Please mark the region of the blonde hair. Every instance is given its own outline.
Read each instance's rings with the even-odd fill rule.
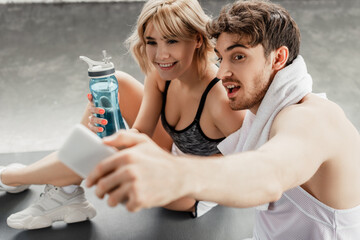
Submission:
[[[150,71],[153,67],[146,54],[146,42],[144,34],[147,26],[150,21],[158,31],[166,38],[172,38],[176,37],[183,40],[193,40],[196,35],[200,34],[203,39],[201,47],[195,50],[195,59],[197,63],[197,67],[199,76],[203,76],[208,63],[211,59],[214,45],[207,36],[206,28],[206,24],[210,21],[210,17],[206,15],[197,0],[148,0],[145,4],[137,20],[137,24],[131,35],[126,41],[128,47],[131,51],[135,59],[138,63],[141,69],[145,74]]]

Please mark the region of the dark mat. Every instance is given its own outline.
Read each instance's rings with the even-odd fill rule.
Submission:
[[[86,189],[87,198],[95,205],[98,212],[97,216],[93,220],[81,223],[70,224],[56,223],[50,228],[29,231],[17,230],[8,227],[6,223],[6,218],[11,214],[25,208],[38,198],[44,187],[42,186],[33,186],[28,190],[19,194],[12,194],[0,193],[0,240],[12,240],[29,239],[34,240],[49,239],[54,240],[59,239],[75,239],[79,240],[84,239],[92,239],[96,240],[111,239],[122,239],[120,240],[135,239],[158,240],[169,239],[173,240],[180,239],[194,239],[198,240],[203,239],[209,240],[216,239],[224,239],[228,240],[235,239],[239,240],[252,235],[253,217],[253,209],[238,209],[219,206],[213,209],[208,213],[197,219],[192,219],[188,213],[176,212],[167,210],[160,208],[145,210],[135,213],[129,213],[124,206],[120,205],[115,208],[111,208],[106,205],[106,201],[98,199],[93,192],[94,189]],[[41,158],[50,152],[30,152],[28,153],[0,154],[0,165],[6,165],[13,162],[19,162],[25,164],[29,164]]]

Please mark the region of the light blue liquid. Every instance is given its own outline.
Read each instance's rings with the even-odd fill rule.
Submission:
[[[104,128],[104,132],[98,132],[97,135],[102,138],[111,135],[120,129],[125,129],[125,125],[121,114],[118,102],[118,83],[114,75],[102,78],[91,78],[89,84],[94,103],[96,107],[102,107],[105,111],[104,115],[96,114],[97,117],[106,119],[109,123],[106,125],[99,125],[97,124],[95,125]]]

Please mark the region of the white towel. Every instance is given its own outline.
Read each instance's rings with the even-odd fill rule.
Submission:
[[[218,146],[218,148],[223,155],[246,151],[255,150],[268,141],[271,127],[274,119],[279,112],[284,108],[290,105],[297,103],[306,95],[312,92],[312,79],[307,70],[306,65],[302,57],[299,55],[293,62],[293,63],[281,70],[276,74],[255,116],[248,110],[241,128],[222,141]],[[260,206],[256,208],[260,210],[267,210],[268,204]]]

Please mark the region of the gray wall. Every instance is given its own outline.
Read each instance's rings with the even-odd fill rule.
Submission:
[[[57,3],[81,3],[96,2],[100,3],[109,2],[144,2],[144,0],[0,0],[0,4],[14,4],[12,3],[18,4],[27,3],[25,4],[40,3],[50,3],[48,4]]]
[[[31,4],[0,4],[0,133],[0,153],[51,150],[58,148],[74,124],[79,123],[87,102],[86,95],[88,91],[87,65],[78,59],[81,54],[98,60],[101,56],[101,50],[106,49],[112,56],[117,69],[126,71],[135,76],[139,81],[143,81],[143,75],[124,47],[123,42],[129,34],[143,3],[123,3]],[[329,98],[339,104],[356,127],[360,130],[360,79],[360,1],[352,0],[345,1],[339,0],[278,1],[288,9],[299,25],[302,36],[301,52],[307,63],[309,72],[314,79],[314,92],[326,92]],[[222,4],[232,1],[221,1],[201,0],[201,4],[208,13],[216,16]]]

